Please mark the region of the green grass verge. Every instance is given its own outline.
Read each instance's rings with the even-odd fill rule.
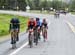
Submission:
[[[30,10],[29,13],[33,13],[42,14],[54,14],[54,12],[52,11],[48,12],[50,11],[45,10],[41,12],[40,10]]]
[[[9,33],[9,24],[11,19],[12,17],[13,19],[14,15],[2,14],[0,14],[0,37],[5,36],[3,35],[8,35]],[[15,17],[20,18],[19,19],[21,23],[21,27],[20,29],[21,33],[23,31],[25,31],[27,24],[28,17],[18,16],[18,15]]]
[[[75,12],[72,12],[70,13],[75,15]]]

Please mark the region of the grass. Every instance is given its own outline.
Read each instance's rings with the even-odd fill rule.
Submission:
[[[0,14],[0,37],[5,36],[3,35],[8,35],[9,33],[9,24],[11,19],[12,17],[13,19],[14,15],[2,14]],[[27,24],[28,17],[19,16],[17,15],[16,17],[19,18],[21,24],[20,28],[21,26],[20,31],[22,31],[20,32],[25,31]]]
[[[70,13],[75,15],[75,12],[72,12]]]
[[[40,10],[30,10],[29,13],[33,13],[42,14],[54,14],[54,12],[52,11],[48,12],[50,11],[45,10],[41,12]]]

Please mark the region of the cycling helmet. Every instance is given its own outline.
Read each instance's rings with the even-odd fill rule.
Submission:
[[[44,18],[43,21],[44,22],[47,20]]]
[[[30,18],[30,21],[34,21],[34,18]]]
[[[39,21],[39,18],[36,18],[36,21]]]

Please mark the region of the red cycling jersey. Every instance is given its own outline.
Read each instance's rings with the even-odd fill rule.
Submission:
[[[36,21],[30,21],[29,19],[28,24],[28,28],[32,28],[36,26]]]

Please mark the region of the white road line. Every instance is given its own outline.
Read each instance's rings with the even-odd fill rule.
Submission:
[[[71,23],[67,21],[67,23],[73,32],[75,33],[75,28]]]
[[[28,45],[28,42],[27,42],[19,48],[13,52],[8,55],[14,55],[26,46]]]

